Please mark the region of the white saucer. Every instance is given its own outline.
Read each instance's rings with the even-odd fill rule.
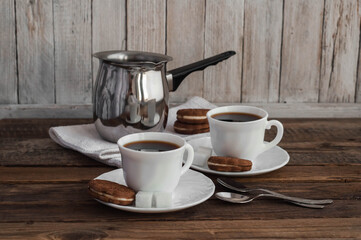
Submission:
[[[213,195],[215,189],[215,185],[213,184],[212,180],[207,177],[201,173],[192,170],[188,170],[181,178],[179,183],[176,188],[173,194],[173,206],[168,208],[137,208],[133,205],[125,206],[104,202],[95,198],[99,202],[105,205],[118,209],[131,212],[146,213],[158,213],[178,211],[184,209],[197,205],[205,201]],[[123,175],[123,169],[117,169],[112,171],[105,173],[95,178],[96,179],[106,180],[114,182],[121,184],[126,185]]]
[[[281,168],[287,164],[289,160],[289,156],[287,152],[279,146],[275,146],[259,155],[255,160],[251,170],[244,172],[225,172],[217,171],[209,169],[206,160],[204,165],[201,166],[192,164],[191,168],[205,173],[209,173],[226,176],[236,176],[240,177],[245,176],[252,176],[267,173]],[[210,137],[206,137],[202,138],[199,138],[187,141],[193,147],[195,152],[197,152],[197,150],[200,146],[210,148],[212,148]],[[216,155],[212,149],[212,156],[216,156]]]

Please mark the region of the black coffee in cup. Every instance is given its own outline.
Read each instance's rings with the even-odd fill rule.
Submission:
[[[155,141],[149,140],[147,141],[138,141],[125,144],[124,147],[134,150],[138,151],[151,152],[160,152],[174,150],[181,147],[173,143],[162,141]]]
[[[257,120],[262,118],[263,117],[253,114],[249,113],[235,112],[225,112],[221,113],[215,114],[211,116],[213,118],[221,121],[232,122],[248,122]]]

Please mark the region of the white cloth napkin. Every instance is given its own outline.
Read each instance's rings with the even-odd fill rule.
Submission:
[[[98,161],[111,166],[121,167],[121,158],[117,144],[103,140],[97,131],[94,124],[83,124],[85,125],[62,126],[49,128],[49,134],[52,139],[62,147],[72,149]],[[176,111],[182,108],[207,108],[211,109],[217,106],[210,103],[206,100],[200,97],[193,97],[183,104],[173,108],[170,108],[168,116],[168,122],[165,131],[166,132],[178,135],[185,138],[187,140],[194,139],[200,137],[208,136],[209,133],[198,134],[194,135],[183,135],[174,132],[173,125],[176,119]]]

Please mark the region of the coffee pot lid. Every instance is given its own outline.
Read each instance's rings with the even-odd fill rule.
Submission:
[[[93,57],[106,61],[112,64],[123,66],[129,66],[154,67],[172,60],[172,57],[165,55],[156,53],[139,51],[129,51],[115,50],[110,51],[106,51],[94,53]]]

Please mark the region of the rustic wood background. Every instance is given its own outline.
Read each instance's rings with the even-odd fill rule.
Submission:
[[[89,112],[98,64],[91,54],[98,51],[113,49],[141,50],[165,53],[175,59],[166,66],[171,69],[229,50],[235,50],[237,55],[215,66],[189,76],[175,93],[171,93],[171,102],[182,102],[191,96],[198,95],[217,103],[259,103],[268,106],[279,106],[287,103],[291,110],[300,103],[310,103],[317,113],[324,107],[341,112],[353,111],[353,116],[361,117],[361,83],[360,40],[361,0],[211,0],[0,0],[0,116],[21,116],[20,112],[27,109],[74,109],[74,105]]]

